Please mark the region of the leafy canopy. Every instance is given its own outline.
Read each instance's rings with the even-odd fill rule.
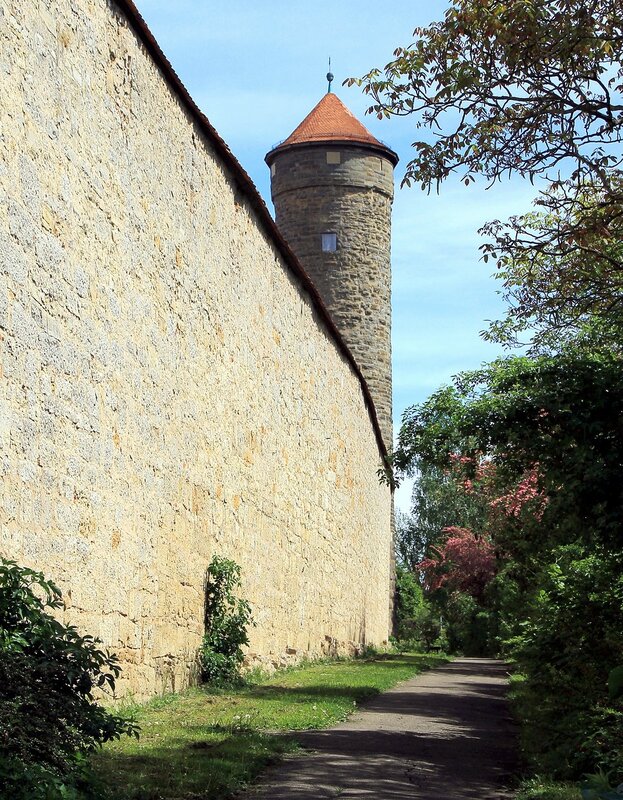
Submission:
[[[395,545],[397,563],[410,570],[415,570],[418,564],[426,557],[430,555],[430,548],[436,546],[444,536],[442,532],[449,527],[460,524],[477,530],[482,526],[483,508],[476,498],[467,496],[456,484],[451,475],[445,470],[418,460],[417,477],[412,490],[410,515],[397,513]]]
[[[434,548],[433,556],[425,559],[417,567],[423,574],[426,587],[430,592],[445,586],[452,590],[457,590],[478,599],[482,598],[486,587],[495,576],[496,568],[495,554],[488,537],[478,536],[468,529],[455,526],[445,529],[446,538],[443,547]]]
[[[606,333],[623,330],[623,188],[621,144],[623,133],[623,20],[617,0],[491,0],[454,0],[442,21],[415,30],[415,43],[395,50],[394,59],[383,69],[346,82],[360,84],[373,101],[368,111],[380,117],[415,114],[417,128],[433,132],[412,143],[417,153],[406,169],[403,184],[418,183],[428,191],[455,173],[468,185],[480,176],[492,183],[512,174],[546,180],[545,188],[536,201],[537,211],[502,222],[496,219],[481,230],[492,239],[482,247],[485,262],[490,256],[497,261],[506,299],[511,306],[506,322],[493,324],[488,337],[513,345],[520,333],[535,327],[546,334],[542,342],[545,346],[562,331],[576,333],[595,316]]]
[[[427,189],[459,169],[468,183],[481,174],[493,182],[511,171],[532,178],[572,160],[576,182],[607,180],[608,171],[621,165],[621,157],[605,146],[621,143],[623,123],[622,87],[623,24],[619,3],[614,0],[519,0],[484,2],[477,0],[454,0],[442,21],[415,30],[416,43],[397,49],[383,72],[375,68],[358,81],[374,101],[369,110],[380,117],[419,113],[418,127],[429,127],[437,132],[436,142],[416,141],[417,157],[408,165],[404,182],[418,181]]]
[[[597,343],[620,351],[623,331],[623,208],[593,187],[575,193],[572,201],[559,190],[541,196],[538,202],[543,209],[511,218],[506,224],[496,220],[485,225],[480,232],[493,238],[493,243],[484,245],[485,259],[491,254],[497,257],[497,277],[503,284],[502,295],[508,306],[505,319],[491,324],[484,337],[511,347],[524,344],[529,331],[536,351],[555,351],[563,341],[571,341],[581,336],[589,345]],[[616,180],[618,194],[622,181]]]
[[[476,618],[491,610],[496,614],[499,642],[525,675],[522,715],[527,724],[526,752],[538,770],[569,779],[600,768],[620,775],[623,768],[623,701],[618,677],[623,659],[623,591],[621,534],[623,499],[623,373],[618,353],[568,347],[553,356],[507,358],[458,377],[453,384],[406,412],[393,461],[399,476],[431,463],[437,471],[446,469],[469,496],[487,501],[481,530],[454,529],[442,549],[437,543],[423,566],[428,586],[439,593],[457,586],[476,601],[479,595],[467,581],[482,577],[482,610]],[[450,620],[455,594],[450,593],[444,613]],[[460,595],[465,619],[471,619],[465,593]],[[494,553],[498,572],[492,580],[489,560]]]
[[[133,722],[106,710],[96,702],[94,694],[97,690],[114,690],[120,667],[116,656],[100,649],[98,640],[89,635],[81,635],[74,626],[65,626],[52,614],[63,607],[60,589],[40,573],[20,566],[14,562],[0,559],[0,795],[20,800],[56,800],[92,796],[86,757],[103,743],[126,734],[138,736],[138,728]]]

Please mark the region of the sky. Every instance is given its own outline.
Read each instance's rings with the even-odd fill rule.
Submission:
[[[411,117],[380,120],[365,114],[369,101],[358,87],[342,87],[345,78],[362,76],[373,67],[384,67],[397,46],[411,44],[414,28],[442,18],[447,3],[440,0],[394,0],[390,3],[347,0],[291,0],[287,2],[235,0],[226,3],[201,0],[135,0],[140,12],[189,92],[253,180],[271,211],[269,173],[263,156],[291,133],[327,91],[326,74],[330,55],[335,78],[333,90],[374,135],[398,153],[392,234],[394,427],[397,432],[404,409],[422,401],[459,371],[475,368],[501,354],[499,346],[483,341],[479,335],[489,320],[501,317],[505,307],[498,293],[500,286],[491,276],[493,267],[480,261],[478,228],[488,221],[528,211],[536,189],[517,179],[487,189],[485,185],[465,187],[458,179],[448,181],[437,194],[426,194],[416,187],[399,189],[406,164],[412,157],[411,141],[420,136]],[[397,490],[396,507],[408,511],[411,486],[408,482]]]

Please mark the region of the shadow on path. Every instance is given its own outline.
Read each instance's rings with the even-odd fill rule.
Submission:
[[[414,800],[440,798],[492,800],[511,796],[508,788],[517,765],[515,733],[506,703],[507,671],[503,662],[486,659],[467,659],[463,658],[419,676],[371,700],[346,722],[328,730],[297,733],[295,738],[307,752],[289,758],[268,772],[255,790],[240,797],[249,800],[308,800],[326,798],[374,798],[378,800]]]

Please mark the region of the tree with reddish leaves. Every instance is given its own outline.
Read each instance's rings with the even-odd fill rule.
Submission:
[[[423,576],[425,585],[429,593],[445,587],[451,591],[460,591],[468,594],[478,601],[483,599],[485,589],[496,573],[496,559],[493,545],[486,536],[476,536],[471,530],[454,526],[444,529],[446,539],[442,547],[433,547],[434,555],[418,563],[417,568]]]

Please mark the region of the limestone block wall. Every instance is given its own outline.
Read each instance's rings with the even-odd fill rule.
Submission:
[[[271,166],[271,187],[277,222],[285,237],[318,287],[325,302],[369,384],[387,447],[392,447],[391,316],[391,266],[390,262],[391,210],[394,188],[392,163],[387,156],[368,147],[334,143],[293,145],[283,150],[277,149],[268,154],[267,160]],[[322,252],[321,237],[322,232],[334,232],[337,237],[337,249],[332,252]]]
[[[286,266],[281,250],[200,124],[182,103],[120,8],[104,0],[0,0],[0,553],[42,570],[64,589],[67,620],[102,638],[125,662],[121,690],[140,696],[185,686],[192,678],[203,621],[203,583],[206,566],[215,552],[241,563],[245,595],[253,604],[257,626],[251,632],[250,657],[272,662],[388,638],[390,490],[378,484],[379,446],[359,380],[297,276]]]

